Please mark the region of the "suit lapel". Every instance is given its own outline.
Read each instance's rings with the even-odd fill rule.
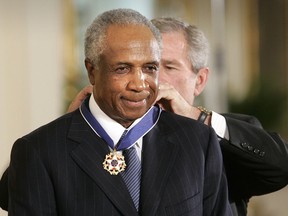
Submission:
[[[114,176],[111,175],[104,169],[102,164],[104,160],[105,156],[109,151],[108,145],[100,138],[95,134],[85,121],[81,115],[79,111],[77,111],[73,118],[70,130],[68,136],[71,139],[79,143],[78,147],[74,149],[71,153],[73,160],[77,163],[79,167],[85,171],[87,175],[91,177],[118,209],[124,215],[130,216],[134,215],[138,215],[135,207],[128,191],[120,175]]]
[[[175,162],[178,150],[178,146],[167,138],[172,131],[166,130],[165,134],[160,134],[159,127],[159,122],[144,138],[143,142],[142,171],[142,178],[141,191],[140,204],[141,202],[140,211],[140,215],[144,216],[148,216],[155,215],[158,207],[161,201],[162,196],[172,169]]]

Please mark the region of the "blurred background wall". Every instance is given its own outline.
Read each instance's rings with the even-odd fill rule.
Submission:
[[[180,17],[203,30],[210,42],[211,49],[210,66],[212,72],[204,94],[196,102],[218,112],[240,112],[254,115],[259,118],[267,130],[279,132],[287,141],[288,137],[288,32],[288,0],[282,0],[136,0],[24,0],[0,0],[0,173],[8,166],[11,147],[15,140],[23,135],[63,114],[71,100],[82,87],[88,84],[83,62],[83,38],[85,29],[99,13],[109,9],[123,7],[136,9],[149,18],[164,16],[171,16]],[[288,191],[287,187],[279,191],[263,196],[252,198],[250,203],[249,216],[288,216],[288,210],[287,202],[288,196]],[[0,216],[7,216],[6,212],[0,210]]]

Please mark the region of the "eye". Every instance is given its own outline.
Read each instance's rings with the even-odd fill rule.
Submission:
[[[147,65],[143,68],[143,72],[148,73],[156,73],[159,69],[157,65]]]
[[[131,69],[127,66],[120,66],[116,68],[115,71],[116,73],[121,74],[128,73],[130,70]]]
[[[174,66],[170,65],[164,65],[164,68],[168,70],[175,70],[176,68]]]

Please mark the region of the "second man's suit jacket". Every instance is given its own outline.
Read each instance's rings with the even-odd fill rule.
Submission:
[[[58,119],[17,140],[12,149],[8,180],[9,188],[9,216],[27,215],[32,216],[77,216],[81,215],[86,216],[113,216],[123,215],[128,216],[134,216],[138,215],[128,191],[120,175],[113,176],[103,169],[102,163],[109,149],[106,143],[93,132],[77,110]],[[190,119],[163,111],[157,124],[143,139],[141,191],[139,215],[146,216],[184,215],[202,216],[211,215],[220,216],[231,215],[229,206],[226,179],[223,169],[220,147],[213,129]]]
[[[247,205],[249,200],[252,196],[265,194],[273,192],[285,187],[288,183],[288,143],[279,136],[279,134],[265,131],[257,118],[247,115],[230,113],[228,114],[223,114],[226,120],[230,137],[229,141],[224,139],[220,141],[229,187],[229,197],[234,216],[247,216]]]

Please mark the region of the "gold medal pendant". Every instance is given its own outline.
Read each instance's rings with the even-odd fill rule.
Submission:
[[[114,149],[113,151],[106,155],[106,157],[103,163],[103,168],[108,171],[111,175],[117,175],[121,172],[125,170],[126,166],[125,159],[124,161],[124,156],[122,155]]]

